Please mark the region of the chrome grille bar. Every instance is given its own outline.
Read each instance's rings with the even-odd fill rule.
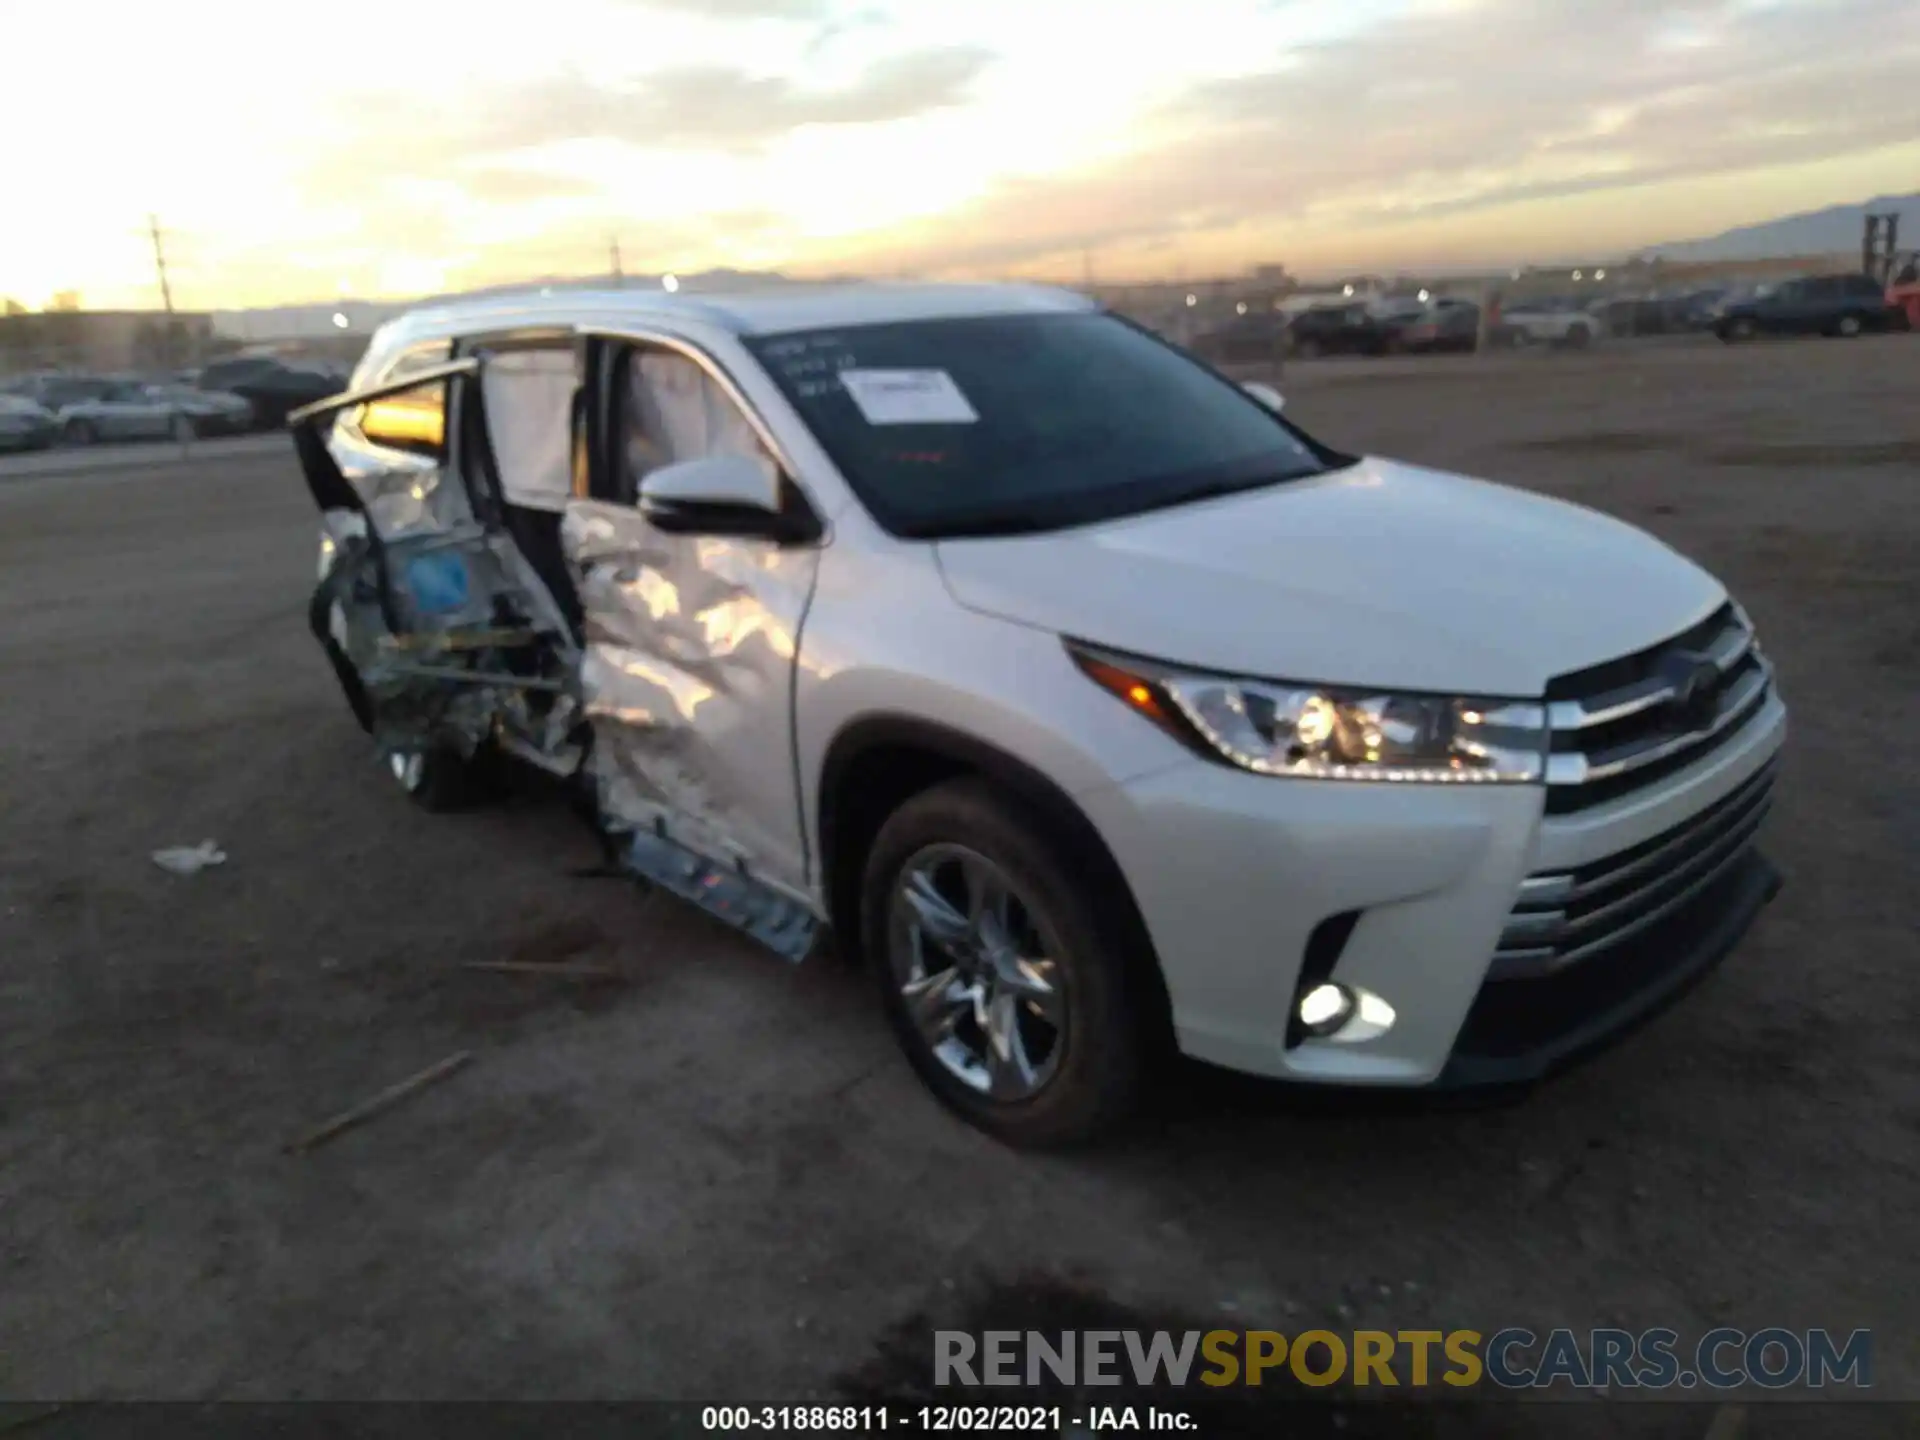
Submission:
[[[1557,701],[1548,706],[1548,724],[1555,732],[1576,731],[1610,724],[1671,702],[1676,691],[1669,682],[1656,678],[1650,678],[1586,699]],[[1722,634],[1706,655],[1723,675],[1734,669],[1753,649],[1752,631],[1733,627]]]
[[[1583,809],[1648,784],[1733,735],[1761,711],[1773,687],[1773,670],[1758,646],[1745,614],[1730,602],[1690,630],[1652,649],[1555,680],[1548,688],[1547,720],[1551,734],[1546,773],[1550,814]]]
[[[1701,744],[1747,719],[1765,697],[1771,677],[1771,668],[1763,661],[1757,661],[1755,667],[1746,671],[1721,700],[1714,717],[1706,726],[1664,738],[1625,745],[1591,754],[1579,752],[1552,754],[1548,766],[1548,784],[1578,785],[1618,775],[1649,765]],[[1642,708],[1671,700],[1672,689],[1663,685],[1660,697]]]

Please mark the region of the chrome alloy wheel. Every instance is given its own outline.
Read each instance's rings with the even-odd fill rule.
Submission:
[[[889,962],[906,1011],[922,1043],[947,1071],[966,1086],[997,1101],[1020,1101],[1036,1095],[1055,1075],[1068,1038],[1068,997],[1055,956],[1058,950],[1043,919],[997,863],[966,847],[942,842],[917,851],[899,871],[889,911]]]

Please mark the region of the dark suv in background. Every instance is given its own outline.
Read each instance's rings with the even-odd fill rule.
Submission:
[[[1865,273],[1797,278],[1722,307],[1714,322],[1714,332],[1723,342],[1735,342],[1766,334],[1813,334],[1849,337],[1870,331],[1882,331],[1907,328],[1904,312],[1888,302],[1883,286]]]
[[[256,429],[282,429],[291,411],[337,394],[344,386],[342,378],[332,370],[291,365],[272,357],[247,357],[211,363],[200,372],[195,383],[202,390],[222,391],[242,396],[252,407]]]

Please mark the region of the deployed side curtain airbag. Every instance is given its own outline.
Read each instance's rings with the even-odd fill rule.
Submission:
[[[483,375],[484,397],[491,442],[507,504],[557,513],[563,510],[573,491],[572,401],[577,383],[575,359],[571,350],[531,350],[503,352],[490,358]]]

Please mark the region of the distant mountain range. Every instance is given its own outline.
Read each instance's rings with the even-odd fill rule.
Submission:
[[[1833,206],[1732,229],[1711,237],[1647,247],[1641,253],[1670,261],[1697,262],[1760,260],[1798,256],[1857,254],[1861,247],[1865,215],[1872,213],[1899,214],[1899,246],[1903,251],[1920,248],[1920,192],[1901,196],[1885,196],[1859,203]]]

